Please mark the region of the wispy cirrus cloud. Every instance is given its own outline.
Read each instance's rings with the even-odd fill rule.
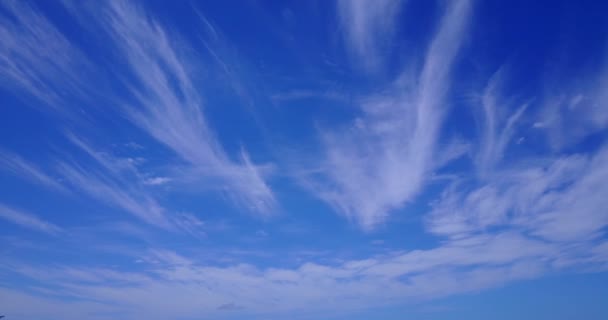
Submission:
[[[57,170],[76,192],[83,192],[90,197],[108,205],[117,208],[135,216],[145,222],[164,229],[184,231],[196,236],[201,236],[203,222],[192,214],[169,210],[163,206],[148,188],[151,184],[145,174],[141,173],[136,161],[131,158],[123,158],[115,156],[108,152],[99,151],[89,143],[71,133],[66,133],[67,138],[85,154],[92,161],[84,161],[88,164],[84,166],[72,162],[60,161],[56,166]]]
[[[0,204],[0,218],[20,226],[26,228],[50,234],[56,234],[60,232],[61,228],[49,222],[45,221],[34,215],[25,211],[10,207],[1,203]]]
[[[607,204],[602,195],[608,191],[602,179],[606,178],[607,167],[602,163],[606,160],[607,152],[605,148],[595,156],[575,155],[560,157],[546,161],[544,165],[521,166],[494,173],[494,180],[472,188],[457,184],[445,191],[443,197],[435,203],[428,222],[429,230],[435,234],[451,236],[461,236],[468,233],[489,232],[497,228],[511,228],[532,233],[550,240],[579,241],[594,238],[608,223],[608,216],[602,208]]]
[[[326,131],[322,133],[325,159],[315,177],[304,182],[319,196],[365,229],[370,229],[383,221],[389,213],[415,197],[423,186],[428,175],[433,169],[435,151],[441,124],[448,105],[444,99],[450,86],[450,68],[457,56],[471,11],[471,3],[467,1],[455,1],[450,3],[440,23],[438,31],[431,42],[420,74],[413,76],[406,72],[392,85],[381,93],[372,95],[359,101],[362,115],[343,131]]]
[[[67,192],[67,190],[63,184],[59,182],[57,178],[42,170],[32,163],[15,154],[4,151],[0,153],[0,170],[6,171],[22,179],[29,181],[29,182],[43,186],[59,192]]]
[[[608,49],[604,49],[604,58],[596,69],[591,72],[583,72],[575,77],[564,81],[548,80],[542,98],[543,105],[537,117],[535,127],[543,131],[546,135],[550,146],[556,150],[562,150],[579,142],[592,134],[604,131],[608,128],[608,95],[605,89],[608,84]]]
[[[106,175],[103,171],[95,171],[90,168],[85,169],[75,164],[59,163],[57,169],[71,186],[95,199],[123,210],[151,224],[166,228],[170,226],[167,219],[165,210],[157,201],[142,190],[132,185],[114,177]]]
[[[491,172],[503,157],[506,149],[512,138],[519,120],[528,107],[529,103],[525,102],[521,103],[510,115],[505,114],[514,109],[513,102],[501,97],[504,90],[502,87],[505,80],[506,66],[496,71],[487,83],[479,102],[483,111],[479,113],[482,131],[477,154],[476,163],[480,177],[484,177],[491,173]]]
[[[293,267],[260,267],[244,263],[225,266],[206,265],[177,252],[163,249],[154,249],[142,254],[141,262],[146,264],[145,271],[135,272],[104,268],[58,267],[42,269],[35,267],[16,268],[21,275],[61,295],[75,298],[83,297],[104,303],[108,310],[120,305],[122,317],[147,317],[161,319],[168,316],[189,317],[202,313],[213,315],[224,305],[235,304],[240,307],[233,311],[242,316],[265,316],[276,317],[296,313],[306,317],[313,317],[330,312],[351,312],[360,308],[380,307],[408,301],[419,301],[490,288],[512,281],[533,278],[576,265],[580,267],[605,266],[607,256],[602,246],[596,246],[584,253],[567,244],[551,243],[505,230],[495,234],[471,234],[447,241],[432,249],[395,252],[331,264],[308,261]],[[15,292],[7,291],[5,295],[10,296]],[[55,311],[58,316],[66,314]],[[56,301],[56,306],[65,303]],[[184,299],[173,299],[176,295]],[[34,293],[32,299],[38,296]]]
[[[64,113],[66,99],[80,98],[93,92],[85,92],[82,76],[91,68],[81,51],[43,15],[36,8],[32,3],[8,0],[3,2],[2,6],[6,11],[0,14],[0,76],[0,82],[4,86],[24,92],[36,98],[44,104]]]
[[[234,192],[236,198],[243,200],[248,207],[263,214],[269,213],[275,202],[273,194],[263,178],[262,172],[252,164],[246,151],[242,148],[239,162],[231,159],[222,148],[217,138],[207,122],[203,113],[203,100],[190,72],[191,67],[186,63],[190,60],[175,49],[179,44],[178,37],[169,35],[158,23],[146,16],[135,7],[125,2],[112,2],[109,15],[101,22],[108,27],[110,34],[117,46],[128,59],[131,73],[137,81],[130,87],[131,93],[135,99],[131,102],[125,102],[124,109],[131,121],[159,142],[171,149],[185,161],[191,164],[196,173],[223,183]]]
[[[225,151],[215,133],[208,123],[204,114],[204,88],[191,72],[205,63],[203,58],[197,61],[186,43],[179,40],[179,35],[168,31],[150,15],[138,6],[122,1],[114,1],[103,5],[100,11],[85,4],[65,2],[68,12],[74,15],[75,21],[88,24],[82,30],[93,38],[99,38],[109,42],[110,53],[104,61],[88,59],[87,54],[79,49],[79,43],[70,39],[34,6],[9,1],[3,4],[10,16],[0,16],[0,34],[2,41],[0,48],[0,71],[7,82],[2,85],[13,89],[16,83],[19,89],[68,115],[78,114],[69,108],[75,101],[90,103],[98,91],[89,77],[94,74],[98,84],[106,81],[119,83],[125,90],[112,92],[103,98],[103,103],[110,105],[103,111],[119,117],[126,117],[134,127],[141,130],[179,156],[180,161],[172,164],[177,167],[187,164],[190,178],[195,177],[204,184],[228,193],[247,209],[262,215],[269,215],[277,203],[273,192],[265,180],[268,172],[264,167],[254,164],[244,147],[233,157]],[[125,68],[108,68],[103,64],[118,58]]]
[[[478,233],[488,233],[501,228],[506,228],[534,235],[553,242],[582,242],[596,239],[608,224],[608,215],[603,208],[608,204],[603,195],[608,192],[608,186],[603,181],[608,178],[608,149],[603,145],[597,150],[538,158],[534,157],[522,158],[499,167],[495,166],[512,144],[512,138],[519,131],[516,122],[525,115],[526,104],[514,110],[511,115],[507,113],[509,101],[505,101],[499,83],[504,80],[504,71],[499,71],[491,79],[482,96],[481,102],[484,110],[475,163],[480,179],[462,178],[453,183],[433,205],[433,209],[427,218],[427,229],[434,234],[451,237],[458,237]],[[604,101],[591,101],[592,105]]]
[[[89,27],[82,34],[96,40],[99,33],[110,49],[104,59],[121,59],[119,68],[113,69],[119,89],[106,111],[114,124],[143,137],[145,147],[131,143],[128,152],[161,153],[164,171],[128,156],[79,134],[65,134],[72,149],[49,170],[10,153],[0,153],[0,163],[6,171],[47,188],[81,194],[128,217],[74,230],[61,239],[60,251],[78,251],[76,261],[29,261],[11,248],[10,264],[1,264],[0,298],[8,306],[2,311],[21,318],[96,319],[192,319],[204,314],[212,318],[236,316],[243,318],[318,318],[370,308],[392,306],[496,287],[509,282],[569,271],[608,271],[607,227],[608,149],[602,139],[597,146],[561,153],[558,147],[550,154],[509,157],[535,110],[534,99],[519,100],[514,92],[506,92],[509,70],[499,69],[482,88],[473,109],[481,124],[472,141],[459,141],[444,148],[440,141],[450,103],[452,82],[469,80],[466,75],[452,76],[472,12],[472,0],[448,1],[421,64],[402,72],[398,79],[352,97],[332,92],[286,91],[269,99],[284,102],[311,98],[354,103],[359,116],[343,128],[320,129],[321,149],[301,180],[314,194],[367,231],[386,221],[390,214],[418,198],[437,168],[451,178],[433,185],[441,189],[425,214],[422,227],[433,240],[419,244],[423,249],[392,248],[400,234],[381,234],[373,243],[372,254],[351,247],[345,259],[330,240],[354,239],[352,245],[370,242],[349,233],[323,234],[309,229],[337,227],[324,219],[293,223],[296,230],[280,230],[284,225],[254,225],[247,220],[224,222],[200,220],[200,214],[181,211],[181,202],[168,201],[162,192],[175,188],[200,190],[200,186],[225,190],[237,202],[263,215],[272,211],[276,197],[266,182],[267,167],[255,164],[245,148],[230,153],[208,120],[205,89],[192,69],[199,68],[197,51],[142,7],[126,1],[108,2],[98,11],[74,1],[68,11]],[[366,71],[375,72],[384,65],[385,45],[397,23],[401,2],[386,0],[371,3],[338,1],[338,14],[349,50]],[[49,62],[40,56],[40,67],[0,65],[6,76],[35,97],[54,105],[92,88],[86,77],[74,71],[72,61]],[[578,111],[573,140],[605,128],[605,93],[591,88],[583,94],[571,89],[554,109],[560,119],[537,124],[537,130],[563,130]],[[78,50],[32,6],[9,2],[18,17],[16,27],[1,19],[2,37],[24,36],[24,48],[18,48],[16,40],[3,45],[27,64],[37,52],[31,48],[35,39],[44,47],[49,40],[29,29],[16,29],[23,20],[38,24],[67,43],[60,50]],[[64,230],[30,213],[0,204],[0,219],[51,235]],[[231,81],[239,76],[212,40],[203,46]],[[93,255],[106,240],[122,248],[105,249],[104,256],[84,260],[83,243]],[[186,241],[178,235],[155,232],[165,230],[189,234],[200,240],[210,229],[216,229],[206,241]],[[470,163],[442,166],[465,152],[471,153]],[[289,250],[299,237],[314,249]],[[221,33],[203,17],[211,38]],[[146,238],[141,243],[125,242],[122,236]],[[63,74],[67,79],[65,91],[59,91]],[[198,193],[183,202],[199,202]],[[417,213],[427,207],[418,201]],[[115,139],[113,131],[104,141]],[[419,227],[416,222],[403,227]]]
[[[336,2],[339,21],[340,21],[346,45],[355,66],[368,71],[377,71],[383,66],[384,58],[389,55],[392,41],[392,36],[398,23],[398,17],[404,1],[400,0],[381,0],[370,2],[359,0],[340,0]]]

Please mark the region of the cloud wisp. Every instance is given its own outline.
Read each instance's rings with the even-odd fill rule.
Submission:
[[[394,31],[398,21],[398,17],[404,1],[398,0],[379,0],[372,3],[359,0],[340,0],[336,2],[337,4],[337,12],[344,36],[345,43],[355,66],[366,71],[377,71],[382,68],[384,59],[390,52],[390,45]]]
[[[399,29],[399,19],[419,10],[435,9],[435,4],[404,8],[405,0],[337,0],[328,5],[330,16],[305,18],[305,12],[318,12],[320,4],[298,10],[254,3],[256,14],[223,31],[210,18],[214,11],[200,4],[177,5],[166,12],[152,12],[168,4],[135,3],[123,0],[94,4],[68,0],[49,5],[8,1],[0,3],[0,88],[10,95],[52,112],[49,137],[30,132],[5,139],[23,139],[27,152],[0,151],[0,175],[12,178],[0,184],[0,220],[8,245],[0,248],[5,263],[0,263],[0,301],[4,312],[23,319],[193,319],[197,318],[314,319],[398,307],[452,295],[494,288],[511,282],[570,272],[608,272],[608,192],[607,95],[601,90],[608,80],[608,68],[582,78],[598,82],[575,87],[569,78],[555,80],[557,95],[551,92],[531,93],[552,85],[523,83],[513,68],[479,65],[486,58],[476,45],[495,29],[470,32],[475,0],[438,1],[441,11],[421,18],[416,27],[433,30],[412,48],[426,47],[402,68],[402,54],[390,42],[409,33]],[[314,152],[291,154],[271,189],[268,178],[282,167],[259,162],[258,154],[298,147],[260,145],[290,143],[299,138],[301,149]],[[247,145],[238,141],[252,119],[274,124],[265,139]],[[17,121],[0,132],[36,130],[30,109],[22,114],[18,104],[7,108]],[[341,38],[302,35],[309,30],[307,22],[333,30],[338,23]],[[34,204],[12,175],[47,193]],[[284,199],[285,216],[270,222],[240,214],[242,210],[263,218],[278,212],[278,194]],[[243,72],[236,62],[253,52],[250,65],[256,72]],[[261,100],[275,107],[276,115],[253,109]],[[480,70],[497,70],[476,88]],[[462,87],[475,89],[474,99],[460,99]],[[286,28],[263,37],[259,30],[275,29],[282,20]],[[344,41],[345,51],[331,57],[336,41]],[[259,113],[250,118],[229,113],[240,109]],[[225,100],[238,103],[226,113],[219,111]],[[296,58],[284,53],[286,37]],[[392,219],[407,208],[408,219]],[[244,45],[232,47],[227,40],[233,37]],[[352,62],[352,70],[332,60]],[[468,36],[481,37],[464,47]],[[308,126],[323,117],[328,123]],[[238,207],[225,206],[225,198]]]
[[[267,171],[252,162],[249,153],[243,148],[234,156],[228,155],[204,116],[204,86],[193,77],[193,71],[198,69],[197,60],[185,42],[180,42],[178,34],[172,34],[139,7],[123,1],[113,1],[103,6],[97,14],[91,10],[98,10],[83,4],[65,2],[69,13],[73,14],[76,21],[88,24],[82,29],[94,39],[99,38],[110,41],[110,53],[117,53],[116,57],[108,54],[108,60],[117,59],[127,68],[118,69],[96,64],[79,48],[79,44],[67,37],[33,6],[23,5],[16,2],[8,2],[3,4],[18,22],[3,16],[0,25],[2,41],[0,48],[0,72],[21,90],[62,112],[70,120],[78,114],[67,107],[74,101],[91,101],[97,91],[88,77],[92,74],[113,79],[98,79],[99,81],[118,82],[124,90],[103,98],[103,103],[109,105],[103,112],[127,118],[132,125],[172,151],[180,158],[175,167],[187,165],[190,176],[223,192],[227,192],[248,210],[264,216],[271,214],[276,204],[275,195],[265,180]]]
[[[0,166],[1,170],[8,172],[20,178],[35,184],[43,186],[59,192],[65,193],[67,190],[64,185],[59,182],[57,178],[50,175],[42,170],[32,163],[15,154],[7,152],[0,152]]]
[[[587,152],[560,154],[539,158],[533,157],[521,157],[498,166],[504,155],[514,146],[513,137],[520,133],[521,123],[529,104],[523,102],[519,108],[508,107],[514,103],[505,98],[503,85],[506,80],[505,68],[501,68],[490,79],[481,96],[481,123],[476,152],[473,163],[478,174],[476,180],[463,176],[450,185],[439,199],[433,203],[432,210],[427,217],[427,227],[430,232],[440,236],[457,237],[478,233],[487,233],[504,228],[508,228],[540,237],[548,241],[576,242],[594,240],[608,223],[608,214],[603,209],[607,204],[604,196],[608,191],[608,186],[603,182],[608,171],[607,159],[608,153],[606,146]],[[591,104],[602,104],[602,100],[587,102]],[[506,110],[514,110],[510,115]]]
[[[61,228],[49,222],[45,221],[34,215],[25,211],[13,208],[6,205],[0,203],[0,218],[1,218],[10,222],[18,225],[22,227],[42,232],[49,234],[54,235],[60,232]]]
[[[482,111],[480,120],[482,131],[477,154],[476,163],[478,170],[478,175],[483,178],[490,174],[503,158],[506,149],[512,138],[519,120],[528,107],[528,103],[522,103],[512,114],[507,117],[504,112],[514,109],[501,95],[503,91],[502,87],[505,77],[506,69],[503,67],[496,72],[489,80],[483,92],[480,103]]]
[[[123,317],[143,317],[161,319],[168,316],[179,317],[191,317],[201,313],[219,316],[223,306],[234,304],[240,306],[232,312],[245,316],[277,316],[298,313],[306,318],[339,310],[350,312],[359,308],[381,307],[404,301],[419,301],[490,288],[512,281],[527,279],[574,266],[605,266],[607,261],[603,248],[594,246],[585,253],[566,244],[552,243],[526,237],[515,232],[506,231],[492,235],[484,234],[469,235],[448,241],[433,249],[390,253],[359,260],[349,260],[331,265],[309,261],[292,268],[260,268],[250,264],[239,264],[221,267],[206,265],[172,251],[152,249],[139,260],[146,262],[146,272],[135,272],[101,268],[56,267],[43,269],[35,267],[18,268],[20,274],[59,294],[84,302],[80,297],[100,302],[104,312],[119,311]],[[33,301],[41,293],[33,293],[27,297]],[[4,295],[13,296],[11,292],[5,290]],[[177,295],[183,299],[173,299]]]
[[[382,93],[372,95],[359,101],[362,115],[342,131],[322,131],[325,160],[313,177],[305,182],[316,194],[365,229],[370,230],[385,220],[391,211],[399,208],[416,196],[424,185],[429,173],[434,169],[432,165],[441,124],[448,105],[444,99],[450,86],[450,69],[457,56],[470,15],[471,5],[470,1],[454,1],[449,4],[428,50],[419,75],[413,77],[407,72]],[[416,81],[406,81],[415,77]]]
[[[132,103],[126,102],[123,107],[129,118],[133,123],[159,142],[171,149],[185,161],[192,165],[195,173],[227,185],[228,189],[233,190],[237,198],[243,200],[248,207],[262,214],[268,214],[274,205],[275,200],[272,192],[265,182],[259,169],[252,164],[246,151],[242,149],[239,162],[232,160],[223,149],[208,124],[203,113],[203,99],[198,92],[202,91],[192,79],[186,56],[179,54],[175,47],[181,45],[175,36],[170,36],[159,24],[147,17],[135,7],[123,2],[113,2],[109,14],[102,23],[108,27],[112,38],[122,53],[128,60],[131,73],[136,80],[131,89],[131,93],[134,98]]]
[[[494,173],[495,179],[472,188],[467,187],[466,183],[457,183],[445,191],[443,195],[434,205],[428,221],[429,230],[435,234],[456,237],[472,233],[483,233],[502,228],[511,228],[530,233],[550,241],[581,241],[594,239],[608,223],[608,216],[603,209],[606,204],[604,195],[608,190],[603,179],[607,178],[608,167],[604,164],[608,153],[604,147],[599,153],[593,156],[581,155],[564,156],[549,160],[545,164],[517,167]]]
[[[149,189],[155,185],[149,183],[149,178],[139,170],[137,159],[117,157],[108,152],[99,151],[87,142],[71,133],[66,133],[67,138],[85,154],[91,161],[85,161],[89,164],[85,168],[73,162],[62,161],[57,164],[57,170],[76,192],[81,192],[101,202],[124,211],[151,225],[172,231],[183,231],[196,236],[200,235],[203,222],[191,214],[174,212],[162,205]]]
[[[605,89],[608,84],[608,47],[604,52],[603,57],[600,61],[601,65],[591,72],[581,73],[565,81],[558,82],[546,80],[546,88],[542,96],[543,105],[537,117],[535,127],[543,131],[546,135],[550,146],[556,151],[560,151],[577,144],[590,135],[605,132],[608,128],[608,96]]]
[[[85,92],[82,76],[90,67],[82,52],[67,39],[45,16],[39,13],[32,4],[11,0],[2,2],[2,7],[6,10],[0,17],[0,83],[5,86],[20,90],[36,98],[44,104],[65,115],[65,101],[76,97],[80,97],[93,92]]]

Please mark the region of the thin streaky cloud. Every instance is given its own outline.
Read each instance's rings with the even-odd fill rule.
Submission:
[[[0,15],[0,83],[23,91],[38,99],[46,106],[50,106],[64,115],[68,114],[64,108],[67,97],[85,97],[86,86],[82,79],[82,74],[91,67],[83,55],[44,15],[39,13],[32,3],[8,0],[1,3],[6,12]]]
[[[161,248],[153,248],[142,254],[141,262],[147,266],[148,273],[136,273],[129,271],[72,267],[64,268],[21,267],[19,273],[24,276],[55,285],[66,295],[92,297],[110,307],[120,300],[128,311],[138,315],[175,316],[187,317],[202,311],[212,315],[219,306],[237,300],[245,312],[265,315],[270,307],[274,316],[304,312],[313,317],[335,310],[356,310],[363,304],[369,307],[379,307],[405,299],[427,300],[457,293],[473,292],[499,286],[510,281],[534,278],[545,272],[557,271],[578,264],[602,261],[603,247],[594,247],[589,256],[581,256],[569,246],[528,238],[514,232],[502,232],[493,235],[481,234],[452,239],[433,249],[398,252],[329,264],[307,261],[293,267],[260,268],[253,265],[241,264],[218,267],[201,263],[178,252]],[[187,299],[180,299],[179,307],[171,308],[161,302],[180,292],[191,292]]]
[[[337,4],[337,14],[342,27],[346,46],[356,67],[363,70],[375,72],[381,69],[384,65],[385,59],[389,54],[392,41],[392,36],[398,23],[398,18],[404,1],[400,0],[379,0],[371,2],[363,0],[340,0],[336,2]]]
[[[198,83],[193,80],[192,72],[196,59],[186,57],[179,48],[186,48],[187,44],[179,39],[179,35],[168,32],[139,6],[119,1],[112,1],[99,11],[89,6],[66,2],[66,8],[80,24],[86,24],[85,31],[93,33],[91,37],[110,41],[110,52],[118,54],[107,58],[126,59],[127,68],[123,70],[93,66],[78,46],[54,26],[36,7],[14,2],[7,2],[3,4],[16,20],[17,24],[8,17],[0,16],[0,36],[3,40],[0,46],[0,72],[4,73],[3,79],[11,79],[6,84],[17,84],[21,90],[53,107],[65,115],[77,116],[81,110],[67,108],[74,101],[90,101],[91,97],[97,97],[98,88],[92,86],[88,76],[113,74],[127,91],[127,95],[111,94],[102,98],[110,107],[105,111],[128,119],[131,123],[174,152],[191,167],[188,171],[199,176],[199,180],[231,194],[231,198],[251,211],[263,215],[271,214],[276,204],[275,196],[265,179],[268,172],[252,162],[241,162],[243,158],[240,152],[233,157],[227,154],[204,116],[203,107],[204,96]]]
[[[66,133],[67,138],[97,164],[84,167],[76,163],[64,161],[58,161],[56,168],[73,189],[84,193],[95,199],[123,210],[153,225],[169,229],[171,226],[166,216],[166,211],[161,204],[142,187],[143,183],[141,175],[135,166],[129,160],[113,156],[106,152],[101,152],[82,139],[71,133]]]
[[[522,102],[519,107],[509,115],[506,112],[513,109],[512,102],[506,100],[503,96],[503,86],[506,70],[502,67],[490,78],[483,92],[480,103],[482,107],[481,117],[482,137],[479,144],[480,150],[476,159],[479,175],[482,178],[490,174],[493,169],[502,159],[516,129],[518,123],[529,105],[529,102]]]
[[[0,1],[0,102],[0,167],[0,301],[2,314],[23,319],[196,319],[202,315],[215,319],[328,319],[488,317],[481,303],[494,298],[498,311],[533,293],[539,302],[517,313],[518,318],[556,318],[581,313],[589,320],[603,319],[608,306],[589,296],[608,296],[608,161],[607,71],[603,12],[607,4],[592,2],[553,7],[550,15],[537,15],[551,3],[526,2],[525,9],[500,2],[406,0],[293,2],[278,5],[258,1],[239,4],[111,1],[99,3],[65,0],[53,3]],[[570,303],[557,306],[546,302],[557,286]],[[521,25],[505,23],[532,19],[536,23]],[[504,66],[505,57],[517,57]]]
[[[204,223],[194,215],[187,213],[175,212],[164,207],[148,187],[155,186],[169,182],[170,178],[162,177],[149,178],[141,172],[136,162],[129,158],[118,157],[108,152],[98,150],[88,142],[74,134],[67,132],[66,137],[85,154],[94,161],[95,165],[89,164],[85,168],[74,162],[60,161],[57,165],[58,170],[75,191],[80,191],[101,202],[129,213],[147,223],[173,232],[184,231],[194,236],[199,237],[203,235],[202,228]]]
[[[570,76],[565,79],[558,77],[561,81],[556,83],[555,79],[547,79],[544,92],[542,92],[542,105],[536,119],[535,127],[545,134],[549,144],[555,151],[561,151],[579,143],[591,135],[603,132],[608,128],[608,96],[606,88],[608,84],[608,47],[605,47],[601,61],[601,66],[590,72],[579,73],[574,76]]]
[[[275,202],[274,196],[257,167],[250,162],[237,162],[227,155],[207,122],[203,112],[203,100],[189,72],[188,60],[174,48],[179,44],[178,38],[170,35],[157,23],[136,8],[124,2],[113,2],[111,8],[111,15],[102,22],[108,25],[114,41],[128,59],[131,72],[138,81],[129,87],[135,99],[134,103],[125,102],[124,106],[130,120],[152,137],[172,150],[184,160],[193,166],[194,171],[205,177],[217,179],[235,193],[235,198],[240,199],[250,208],[262,214],[268,214]]]
[[[64,192],[68,191],[63,184],[60,183],[57,178],[54,177],[45,172],[32,163],[15,154],[4,151],[0,151],[0,170],[8,172],[20,178],[30,182],[36,184],[49,188],[55,191]]]
[[[69,141],[81,150],[104,170],[108,172],[107,176],[111,176],[115,178],[124,181],[128,179],[136,183],[139,181],[140,174],[132,158],[121,158],[114,156],[108,152],[99,151],[87,141],[80,137],[70,132],[66,132],[65,135],[68,141]],[[138,177],[134,181],[130,176],[127,179],[126,175],[133,175]]]
[[[440,126],[447,108],[444,98],[450,86],[450,67],[457,56],[470,14],[470,1],[455,1],[450,3],[439,25],[439,29],[431,43],[421,71],[416,82],[404,81],[412,76],[405,74],[383,94],[373,95],[361,100],[360,106],[364,114],[343,132],[321,132],[327,158],[321,166],[321,174],[304,179],[304,184],[346,216],[359,224],[362,228],[369,230],[385,220],[390,212],[404,205],[418,194],[431,170]]]
[[[165,210],[156,200],[140,190],[132,186],[120,184],[120,181],[112,180],[101,173],[96,173],[90,169],[86,170],[78,166],[60,162],[57,165],[58,170],[74,189],[78,190],[88,195],[93,198],[123,210],[137,217],[150,224],[165,228],[169,228],[170,226],[167,220]]]
[[[549,241],[560,242],[583,242],[597,239],[602,229],[608,226],[608,213],[603,209],[608,203],[604,195],[608,192],[608,188],[604,182],[608,175],[606,164],[608,150],[604,148],[593,156],[574,155],[547,160],[546,164],[539,166],[523,166],[505,169],[494,173],[494,179],[471,189],[456,183],[443,193],[442,197],[433,204],[433,209],[427,217],[427,227],[430,232],[441,236],[460,237],[477,233],[483,233],[494,228],[511,228],[520,229]]]
[[[61,228],[49,222],[45,221],[34,215],[30,213],[8,206],[4,204],[0,203],[0,218],[20,226],[26,228],[54,235],[60,232]]]
[[[608,192],[607,184],[600,182],[607,178],[606,159],[608,152],[605,146],[591,154],[557,155],[532,161],[514,162],[496,166],[506,152],[511,140],[519,131],[518,122],[528,107],[526,103],[518,108],[508,108],[509,102],[505,102],[502,83],[507,80],[502,68],[492,76],[483,92],[481,102],[483,107],[477,153],[474,161],[479,177],[478,181],[462,177],[453,182],[433,204],[433,210],[426,216],[427,229],[434,234],[450,237],[461,237],[471,234],[487,232],[493,228],[519,228],[550,241],[587,241],[595,239],[608,224],[608,214],[602,208],[608,205],[603,195]],[[513,110],[510,115],[505,110]]]

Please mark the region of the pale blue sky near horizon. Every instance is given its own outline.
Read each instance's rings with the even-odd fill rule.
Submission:
[[[356,0],[314,1],[22,1],[0,0],[0,314],[9,319],[324,319],[599,319],[608,317],[608,77],[608,3],[604,1]]]

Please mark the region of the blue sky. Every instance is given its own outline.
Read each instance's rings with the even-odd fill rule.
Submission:
[[[103,1],[6,1],[0,1],[0,313],[11,319],[419,319],[606,319],[608,306],[601,298],[608,296],[608,34],[606,1],[422,1],[418,0],[258,1]]]

